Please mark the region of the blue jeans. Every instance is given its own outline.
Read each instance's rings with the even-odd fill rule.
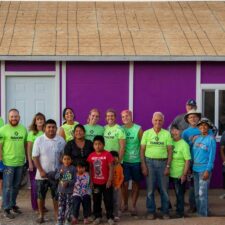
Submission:
[[[176,210],[177,214],[180,214],[178,215],[183,216],[184,214],[184,200],[185,186],[185,182],[183,183],[181,183],[181,179],[175,178],[171,178],[172,182],[173,182],[176,196],[177,209]]]
[[[15,206],[16,206],[16,200],[19,190],[19,188],[22,176],[23,168],[23,166],[20,166],[16,167],[6,166],[3,172],[3,206],[4,210],[9,209],[10,209]]]
[[[208,192],[211,175],[211,173],[207,181],[202,179],[203,175],[204,172],[194,172],[194,181],[195,195],[197,210],[198,214],[202,216],[208,216]]]
[[[147,195],[146,204],[148,212],[149,213],[154,214],[156,211],[155,198],[154,194],[156,189],[156,186],[158,186],[160,193],[162,210],[163,214],[168,214],[169,203],[168,190],[169,181],[169,177],[164,175],[164,171],[166,167],[167,160],[159,160],[146,158],[146,165],[148,169],[148,176],[146,177],[147,191]]]

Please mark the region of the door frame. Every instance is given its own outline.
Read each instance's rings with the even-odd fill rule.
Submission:
[[[6,78],[9,77],[18,77],[22,76],[33,77],[47,77],[52,76],[50,77],[55,77],[55,99],[56,105],[55,103],[56,120],[58,127],[60,124],[60,66],[59,62],[55,62],[55,71],[6,71],[5,68],[5,61],[1,61],[1,115],[5,122],[6,124],[7,120],[6,103]]]

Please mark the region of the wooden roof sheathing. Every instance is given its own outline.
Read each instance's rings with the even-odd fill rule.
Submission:
[[[2,2],[0,4],[0,56],[79,56],[96,56],[105,57],[109,56],[132,57],[148,56],[171,57],[225,57],[225,2]]]

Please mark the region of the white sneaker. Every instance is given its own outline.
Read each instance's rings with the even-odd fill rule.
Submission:
[[[110,225],[115,225],[115,224],[114,220],[110,219],[109,218],[108,223]]]
[[[225,199],[225,194],[223,194],[219,196],[219,199]]]
[[[100,218],[96,218],[93,222],[92,224],[95,225],[97,225],[101,223],[101,219]]]

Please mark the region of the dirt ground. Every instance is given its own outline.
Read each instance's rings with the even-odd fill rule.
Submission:
[[[218,197],[225,191],[221,190],[210,190],[209,201],[210,205],[211,216],[206,218],[199,217],[194,214],[188,214],[185,218],[179,219],[174,219],[164,220],[160,219],[160,213],[158,213],[158,219],[151,221],[145,219],[146,208],[145,207],[145,190],[141,191],[141,192],[137,207],[138,209],[138,217],[132,217],[129,212],[125,213],[121,215],[121,221],[117,224],[126,225],[225,225],[225,199],[222,200]],[[30,191],[26,189],[22,189],[19,194],[17,203],[23,212],[21,215],[17,215],[15,219],[11,220],[4,218],[3,213],[0,213],[0,225],[32,225],[36,224],[35,219],[37,218],[37,214],[32,211],[30,201]],[[50,210],[46,215],[48,222],[44,223],[46,225],[51,225],[55,224],[52,207],[51,200],[48,196],[46,203],[46,207]],[[171,216],[173,216],[175,208],[174,206],[175,200],[173,190],[170,191],[170,196],[173,207],[173,210],[171,210]],[[159,206],[159,197],[156,193],[157,206]],[[102,222],[103,225],[108,223]],[[82,221],[79,222],[82,224]]]

